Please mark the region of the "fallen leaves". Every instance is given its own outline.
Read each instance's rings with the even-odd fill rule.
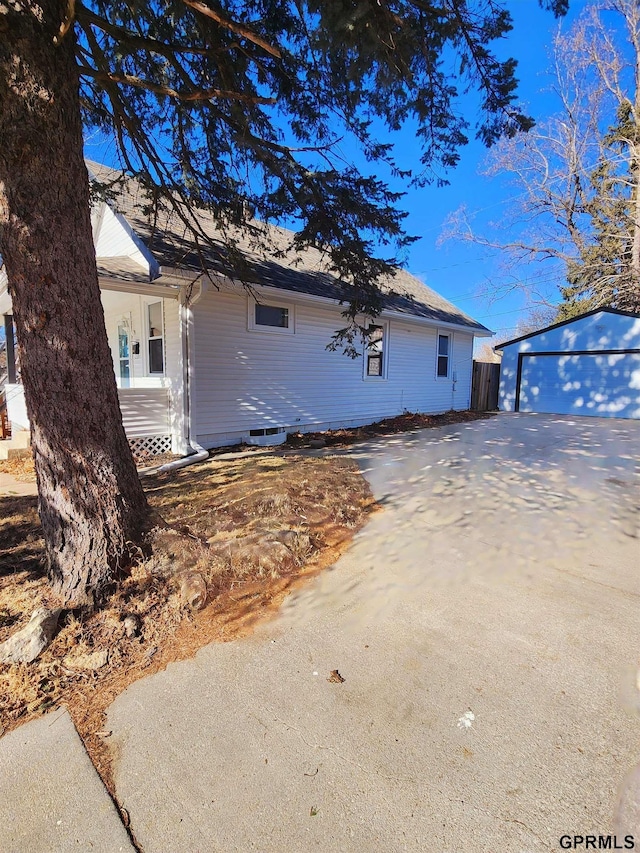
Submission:
[[[164,668],[170,662],[191,657],[206,643],[229,640],[250,632],[258,621],[274,613],[290,590],[335,561],[375,505],[368,486],[355,464],[342,459],[273,456],[210,462],[170,474],[151,477],[143,482],[150,502],[168,522],[179,526],[188,515],[190,539],[171,529],[161,536],[153,558],[134,567],[105,609],[82,619],[68,611],[60,617],[60,629],[50,645],[33,664],[0,665],[0,725],[8,729],[65,701],[102,778],[110,785],[107,739],[99,733],[104,727],[104,710],[121,691],[138,678]],[[36,605],[54,605],[40,561],[41,549],[34,498],[1,498],[0,531],[6,544],[0,550],[0,643],[20,629]],[[191,588],[181,596],[182,581],[194,573],[205,582],[196,596]],[[336,669],[333,679],[338,684],[344,680]],[[205,608],[197,609],[206,595]]]

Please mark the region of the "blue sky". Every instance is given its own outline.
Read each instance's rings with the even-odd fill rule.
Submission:
[[[459,165],[446,175],[450,183],[444,187],[431,186],[409,190],[399,205],[409,214],[404,224],[408,233],[422,238],[408,250],[406,267],[433,288],[496,333],[493,343],[513,337],[519,319],[528,313],[524,294],[513,292],[499,299],[488,295],[488,282],[500,282],[499,259],[495,254],[491,257],[480,247],[456,239],[437,245],[447,216],[464,203],[478,225],[499,219],[514,194],[514,188],[505,180],[483,176],[480,171],[488,152],[483,145],[472,139],[462,151]],[[552,14],[540,8],[538,0],[507,0],[506,5],[513,17],[514,27],[506,39],[492,46],[500,58],[512,56],[518,60],[519,98],[530,115],[539,121],[556,111],[554,100],[549,90],[549,52],[553,36],[559,24]],[[395,136],[397,162],[416,168],[420,155],[415,136],[409,128]],[[113,144],[89,140],[86,149],[87,156],[111,165],[114,149]],[[571,0],[569,15],[561,23],[566,28],[587,5],[587,0]],[[475,97],[469,95],[461,99],[461,107],[469,112],[470,121],[474,123]],[[394,189],[406,189],[405,185],[391,182]]]
[[[477,224],[497,220],[514,195],[514,187],[498,177],[490,178],[481,175],[480,170],[488,151],[478,142],[472,141],[462,150],[460,164],[448,174],[449,186],[412,190],[403,201],[403,207],[410,212],[406,224],[408,233],[421,235],[422,239],[410,248],[408,260],[409,270],[497,334],[496,342],[513,336],[519,319],[527,313],[524,295],[515,292],[499,299],[490,298],[486,293],[487,281],[500,282],[499,256],[488,257],[486,251],[481,247],[454,240],[437,245],[447,215],[464,203],[471,214],[477,212]],[[537,0],[511,0],[507,4],[514,20],[514,29],[496,49],[500,56],[514,56],[518,61],[519,96],[528,113],[539,121],[555,111],[556,105],[549,90],[549,50],[559,22],[551,14],[541,9]],[[564,30],[588,4],[582,0],[572,0],[569,14],[561,23]],[[407,156],[413,159],[412,141],[406,140]]]

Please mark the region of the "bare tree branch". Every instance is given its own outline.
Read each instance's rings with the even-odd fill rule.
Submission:
[[[517,192],[502,219],[480,230],[465,208],[447,217],[441,240],[453,237],[478,244],[499,253],[503,263],[503,287],[529,288],[523,271],[527,264],[556,260],[563,272],[555,283],[563,299],[586,309],[604,301],[626,308],[640,307],[640,61],[640,5],[634,0],[616,0],[590,6],[567,34],[559,32],[553,43],[553,87],[562,111],[525,134],[501,141],[491,156],[486,173],[493,177],[509,175]],[[603,16],[602,10],[617,11],[618,19]]]

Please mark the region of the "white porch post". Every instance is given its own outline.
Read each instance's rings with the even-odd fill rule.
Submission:
[[[14,341],[14,335],[13,318],[11,314],[4,314],[4,324],[7,360],[7,380],[8,384],[16,384],[16,367]]]

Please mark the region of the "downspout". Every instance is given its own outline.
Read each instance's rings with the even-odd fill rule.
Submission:
[[[177,470],[203,461],[209,458],[209,451],[203,448],[195,439],[192,433],[191,369],[191,344],[189,332],[193,321],[193,315],[192,306],[199,301],[207,288],[207,278],[201,277],[193,294],[181,291],[180,304],[181,329],[184,328],[184,333],[182,337],[183,353],[183,376],[184,382],[183,405],[183,416],[187,431],[187,444],[189,449],[185,457],[148,470],[139,472],[140,477]]]
[[[450,356],[451,362],[452,377],[451,406],[451,411],[455,411],[455,399],[457,380],[457,362],[454,361],[455,347],[455,332],[451,332],[450,343],[451,352]]]

